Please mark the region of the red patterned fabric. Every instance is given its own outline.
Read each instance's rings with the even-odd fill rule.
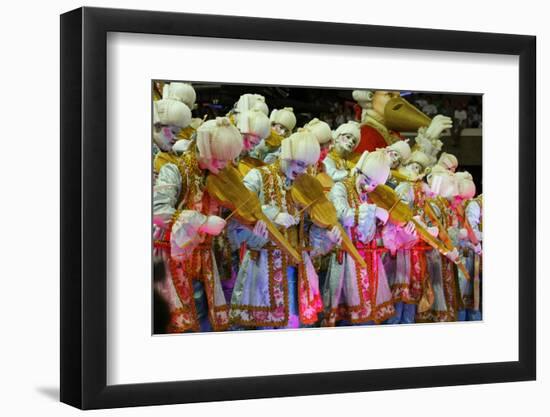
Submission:
[[[361,154],[365,151],[372,152],[379,148],[385,148],[388,144],[381,133],[375,128],[369,125],[365,124],[361,126],[361,139],[359,144],[355,151],[357,153]],[[394,131],[390,131],[390,134],[395,137],[395,140],[402,140],[405,138],[397,132]]]
[[[368,125],[361,125],[361,139],[359,144],[355,151],[361,155],[365,150],[370,152],[374,151],[378,148],[383,148],[387,146],[386,142],[383,136],[374,128]]]

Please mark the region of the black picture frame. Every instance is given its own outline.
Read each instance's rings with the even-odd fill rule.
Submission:
[[[106,408],[336,393],[534,380],[536,376],[536,55],[536,38],[531,36],[289,20],[96,8],[84,7],[61,15],[61,359],[61,401],[83,409]],[[120,385],[107,386],[107,304],[107,170],[106,49],[108,32],[122,32],[294,42],[514,55],[519,56],[519,238],[519,360],[511,362],[350,371]]]

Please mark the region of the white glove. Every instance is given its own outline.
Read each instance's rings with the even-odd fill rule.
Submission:
[[[266,224],[262,220],[256,221],[256,223],[252,231],[252,236],[248,241],[249,247],[258,249],[263,247],[269,240],[268,236],[268,232]]]
[[[342,241],[342,237],[340,229],[336,226],[334,226],[328,233],[327,231],[327,236],[331,242],[335,243],[336,245],[340,245]]]
[[[404,230],[405,232],[410,235],[415,236],[417,235],[416,231],[416,227],[414,223],[411,221],[410,221],[405,225]]]
[[[482,248],[480,243],[478,243],[474,248],[474,252],[478,255],[482,255]]]
[[[268,234],[267,227],[265,222],[261,220],[260,220],[258,221],[257,221],[252,231],[255,236],[261,238],[266,239],[268,238]]]
[[[427,227],[427,231],[430,232],[428,233],[434,237],[437,237],[439,233],[439,230],[437,226],[433,226],[431,227]]]
[[[466,229],[465,228],[461,228],[459,231],[458,238],[462,240],[466,240],[468,237],[468,233]]]
[[[388,220],[389,216],[389,212],[385,209],[380,207],[376,207],[375,211],[375,215],[384,225]]]
[[[455,262],[457,261],[459,257],[459,253],[457,249],[458,248],[454,248],[451,252],[447,253],[447,258],[453,262]]]
[[[201,226],[200,225],[199,231],[212,235],[219,235],[223,229],[225,227],[226,223],[224,219],[218,216],[210,215],[207,219],[205,223]]]
[[[287,213],[278,213],[274,220],[275,225],[276,224],[282,226],[286,228],[290,227],[296,224],[296,219],[291,215]]]
[[[439,138],[444,130],[452,128],[452,118],[442,115],[436,115],[432,120],[430,124],[425,133],[427,137],[434,140]]]

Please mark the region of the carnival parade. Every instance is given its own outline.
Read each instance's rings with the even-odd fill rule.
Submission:
[[[445,141],[457,141],[463,118],[438,113],[429,104],[414,105],[402,91],[350,90],[347,108],[296,114],[289,97],[289,105],[274,107],[258,88],[242,86],[229,109],[214,102],[209,108],[197,105],[200,91],[193,82],[159,81],[152,82],[153,257],[154,333],[207,332],[472,321],[482,320],[482,200],[478,177],[465,170],[456,156],[443,150]]]

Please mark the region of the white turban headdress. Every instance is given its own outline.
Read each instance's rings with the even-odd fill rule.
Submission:
[[[394,143],[388,146],[388,148],[397,152],[400,156],[403,162],[404,161],[405,161],[411,157],[411,149],[408,143],[408,140],[399,140]]]
[[[386,152],[379,150],[372,152],[364,151],[355,167],[359,171],[373,180],[378,184],[384,184],[388,179],[390,172],[391,161],[386,153]]]
[[[317,139],[320,144],[325,144],[332,140],[332,132],[330,127],[327,123],[316,118],[314,118],[304,126],[304,129],[312,133]]]
[[[458,185],[458,192],[461,197],[465,199],[470,199],[474,197],[476,192],[476,187],[472,176],[468,171],[461,172],[455,173],[455,177],[457,181]]]
[[[180,82],[174,82],[165,85],[163,89],[163,99],[168,99],[173,100],[180,101],[185,104],[191,109],[192,109],[195,103],[196,98],[196,94],[194,89],[191,84]]]
[[[262,139],[266,138],[270,133],[270,122],[268,117],[262,112],[258,110],[250,110],[235,114],[236,125],[241,133],[247,133],[252,134],[258,136]]]
[[[219,117],[214,120],[210,120],[202,124],[197,130],[197,137],[196,141],[200,157],[206,159],[233,160],[241,153],[243,146],[242,138],[238,129],[230,123],[229,119],[225,117]]]
[[[281,145],[281,151],[280,158],[283,160],[290,160],[301,161],[309,165],[313,165],[319,160],[320,154],[320,146],[318,141],[313,134],[304,129],[299,129],[297,132],[282,140]]]
[[[153,122],[165,125],[174,126],[182,128],[187,127],[191,121],[191,112],[188,106],[179,101],[163,99],[153,102]]]
[[[265,101],[265,97],[261,95],[257,94],[242,94],[239,99],[235,105],[235,111],[236,113],[252,110],[257,110],[263,113],[267,116],[269,113],[268,107]]]
[[[443,152],[440,156],[438,163],[440,165],[451,171],[455,170],[458,166],[458,159],[452,154],[448,154],[450,153]]]
[[[351,134],[356,140],[354,149],[359,145],[361,135],[359,123],[353,121],[349,121],[349,122],[342,124],[335,130],[334,135],[334,139],[338,139],[338,136],[345,134]]]
[[[290,131],[292,131],[296,125],[296,118],[293,111],[293,108],[289,107],[284,108],[279,110],[275,108],[271,113],[270,118],[271,124],[276,123],[280,124],[286,128]]]

